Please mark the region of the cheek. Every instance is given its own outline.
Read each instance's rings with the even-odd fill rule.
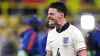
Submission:
[[[56,16],[56,21],[59,21],[60,20],[60,16]]]
[[[56,15],[52,17],[56,20],[58,19],[58,16]]]
[[[53,16],[51,17],[55,19],[56,17],[57,16]]]

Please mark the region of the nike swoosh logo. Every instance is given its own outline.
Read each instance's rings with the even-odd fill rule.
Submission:
[[[55,40],[51,41],[49,42],[51,43]]]

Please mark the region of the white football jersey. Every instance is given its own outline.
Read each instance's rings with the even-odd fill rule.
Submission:
[[[56,28],[55,28],[50,31],[49,30],[47,41],[46,50],[52,52],[53,56],[77,56],[77,52],[81,50],[86,49],[86,47],[84,39],[81,32],[74,26],[70,24],[70,26],[65,30],[60,33],[59,34],[56,30]]]

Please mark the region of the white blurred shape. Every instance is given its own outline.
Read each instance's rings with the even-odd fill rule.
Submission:
[[[81,27],[86,30],[92,30],[93,29],[95,25],[95,21],[93,16],[89,14],[85,14],[81,16]]]

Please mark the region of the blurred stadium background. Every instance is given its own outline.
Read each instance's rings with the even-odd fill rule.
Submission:
[[[52,2],[58,1],[62,1],[67,5],[69,13],[67,17],[66,18],[67,22],[68,21],[77,27],[81,30],[84,37],[87,37],[88,36],[88,32],[94,29],[93,28],[95,28],[95,25],[100,24],[100,0],[0,0],[0,50],[2,50],[3,47],[2,47],[7,41],[11,41],[16,44],[16,48],[18,48],[18,37],[21,32],[25,30],[25,26],[27,25],[26,22],[28,17],[34,14],[38,15],[41,19],[41,20],[45,21],[46,20],[47,12],[47,6]],[[88,17],[87,17],[85,22],[83,24],[85,23],[87,26],[85,27],[88,27],[93,26],[93,27],[89,29],[84,29],[84,25],[82,29],[81,21],[82,17],[81,16],[85,14],[86,16],[87,14],[92,15],[94,20],[93,19],[93,23],[92,25],[88,23],[91,23],[92,19]],[[3,51],[0,51],[1,54],[2,52]],[[92,56],[90,54],[90,53],[88,55]],[[95,53],[94,51],[93,53]],[[87,21],[87,24],[86,23]]]

